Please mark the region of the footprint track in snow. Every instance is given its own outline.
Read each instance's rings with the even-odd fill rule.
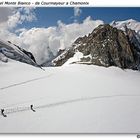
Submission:
[[[34,108],[35,110],[40,109],[46,108],[55,107],[62,105],[73,103],[78,102],[92,100],[105,99],[109,98],[122,97],[140,97],[140,95],[129,95],[125,94],[127,95],[123,94],[125,95],[115,95],[101,96],[87,97],[83,97],[75,99],[73,99],[61,101],[56,102],[47,104],[41,105],[36,106],[35,104]],[[19,107],[9,108],[5,109],[5,114],[9,114],[21,112],[25,111],[29,111],[30,110],[30,106],[22,106],[24,107]]]
[[[32,79],[25,81],[13,84],[3,87],[0,88],[0,90],[3,90],[8,89],[13,87],[22,85],[36,81],[50,77],[55,74],[52,74],[54,73],[44,76]]]

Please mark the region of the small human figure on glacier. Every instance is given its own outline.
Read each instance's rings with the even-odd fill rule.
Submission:
[[[4,114],[4,109],[1,109],[1,115],[2,113],[3,117],[7,117],[8,116]]]
[[[34,112],[37,112],[33,109],[33,105],[30,105],[31,110]]]

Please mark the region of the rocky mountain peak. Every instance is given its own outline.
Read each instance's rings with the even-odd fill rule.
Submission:
[[[137,36],[136,32],[130,29],[127,29],[127,31],[123,31],[116,28],[107,24],[103,24],[105,25],[100,25],[96,28],[87,36],[81,37],[79,38],[73,43],[71,48],[67,50],[59,56],[53,61],[54,65],[58,66],[62,65],[70,58],[74,56],[77,52],[81,52],[83,55],[78,62],[76,61],[72,63],[78,63],[91,64],[108,67],[111,66],[116,66],[124,69],[127,68],[134,69],[138,69],[139,61],[139,51],[138,49],[140,45],[139,44],[139,36]]]

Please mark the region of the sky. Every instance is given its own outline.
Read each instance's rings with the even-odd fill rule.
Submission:
[[[68,24],[73,22],[75,18],[79,21],[77,22],[82,22],[86,17],[90,16],[95,20],[99,19],[104,21],[105,23],[109,23],[114,20],[116,21],[121,20],[134,19],[140,21],[140,15],[139,17],[140,12],[140,8],[108,8],[110,7],[102,8],[98,7],[84,8],[80,8],[81,11],[79,16],[75,17],[74,16],[74,12],[73,8],[64,8],[66,7],[60,8],[48,8],[43,7],[45,8],[36,8],[35,11],[36,16],[38,20],[35,21],[31,23],[30,24],[25,22],[23,26],[26,26],[27,28],[36,27],[44,27],[55,26],[57,25],[57,21],[60,20],[65,23]]]
[[[140,21],[140,8],[84,8],[74,7],[68,8],[51,8],[45,7],[47,8],[20,7],[16,8],[14,7],[6,8],[0,8],[0,39],[6,41],[10,41],[15,44],[31,52],[34,56],[38,64],[41,64],[51,60],[52,56],[56,56],[59,49],[65,49],[69,48],[74,41],[79,37],[87,35],[93,31],[97,27],[101,24],[107,23],[111,23],[113,20],[118,21],[132,19]]]

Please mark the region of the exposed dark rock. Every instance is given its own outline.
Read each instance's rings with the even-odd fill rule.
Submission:
[[[59,49],[57,55],[58,56],[62,54],[65,50],[66,49]]]
[[[36,63],[36,62],[35,58],[31,52],[24,50],[26,49],[21,48],[18,46],[14,44],[16,46],[23,52],[27,55]]]
[[[60,55],[52,61],[52,64],[54,64],[54,66],[60,66],[64,64],[69,58],[73,57],[73,56],[75,53],[73,49],[74,48],[71,48],[65,51]]]

